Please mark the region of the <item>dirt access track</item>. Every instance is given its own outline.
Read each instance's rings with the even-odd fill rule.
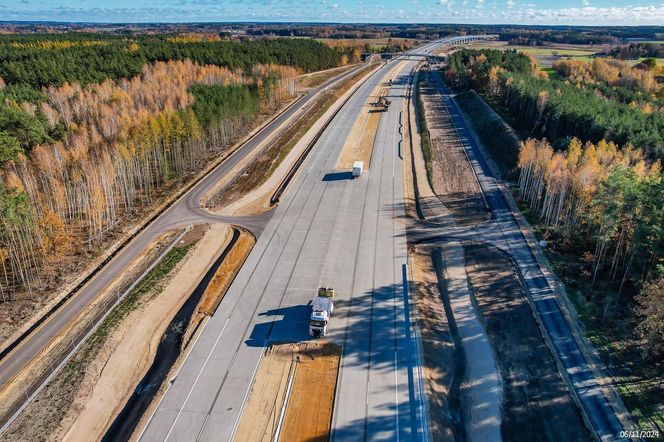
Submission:
[[[291,442],[308,441],[325,441],[329,439],[341,350],[340,346],[324,341],[316,341],[306,343],[273,345],[267,348],[256,375],[234,439],[239,442],[246,441],[272,441],[279,430],[279,440]]]
[[[388,83],[404,66],[405,62],[395,63],[395,66],[383,77],[383,81],[376,86],[372,92],[368,100],[364,105],[350,132],[341,154],[337,163],[337,169],[351,169],[355,161],[362,161],[365,169],[369,169],[372,153],[373,146],[382,112],[378,106],[376,106],[380,96],[385,95],[389,87]]]

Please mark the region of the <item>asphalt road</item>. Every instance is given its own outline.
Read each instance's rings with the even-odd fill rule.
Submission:
[[[257,217],[225,217],[215,215],[200,207],[200,199],[211,190],[221,178],[233,172],[234,167],[269,137],[274,136],[282,123],[299,111],[319,92],[337,81],[353,74],[353,69],[340,77],[333,79],[311,90],[303,97],[259,132],[163,213],[119,252],[117,256],[95,275],[96,276],[55,312],[38,328],[23,340],[20,345],[0,361],[0,385],[6,384],[33,358],[40,353],[57,334],[88,305],[94,303],[100,292],[112,282],[120,277],[132,262],[145,251],[153,241],[166,231],[187,225],[208,222],[223,222],[242,225],[255,231],[262,229],[270,214]]]
[[[336,163],[350,130],[374,87],[398,60],[384,67],[359,88],[330,124],[301,167],[214,316],[209,320],[142,435],[142,441],[231,440],[237,425],[263,352],[270,342],[296,342],[308,340],[309,303],[320,285],[334,286],[336,294],[334,314],[329,327],[329,339],[344,345],[333,420],[333,440],[417,440],[421,419],[413,374],[415,356],[407,320],[402,268],[406,261],[406,246],[400,142],[400,112],[413,62],[403,62],[403,70],[394,78],[388,96],[392,103],[388,111],[381,116],[370,168],[358,179],[351,179],[349,171],[334,170]]]
[[[442,84],[439,77],[434,76],[435,82],[467,153],[481,186],[492,215],[491,221],[476,228],[458,228],[442,223],[438,226],[434,223],[421,223],[408,230],[409,238],[422,242],[438,242],[447,240],[478,241],[496,246],[511,255],[517,265],[534,302],[536,312],[542,323],[565,371],[593,428],[602,440],[616,440],[623,428],[614,410],[602,391],[581,351],[556,299],[554,292],[532,251],[499,186],[499,179],[493,175],[480,149],[473,138],[467,123],[460,113],[454,100]]]

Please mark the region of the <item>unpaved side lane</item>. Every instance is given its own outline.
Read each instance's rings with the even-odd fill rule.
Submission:
[[[465,267],[464,249],[458,241],[452,241],[443,246],[443,255],[445,263],[445,276],[451,308],[457,325],[457,329],[466,355],[466,376],[461,386],[462,402],[465,408],[467,437],[469,441],[480,441],[493,442],[501,440],[501,402],[502,392],[500,378],[487,336],[472,303]]]

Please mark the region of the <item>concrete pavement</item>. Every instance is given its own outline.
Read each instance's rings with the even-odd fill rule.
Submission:
[[[404,69],[394,80],[388,97],[392,102],[389,111],[382,115],[372,156],[372,167],[358,179],[351,181],[349,172],[334,169],[347,135],[371,92],[387,71],[385,67],[359,88],[332,122],[301,167],[213,318],[208,322],[141,437],[143,441],[182,440],[231,440],[264,350],[270,342],[308,341],[308,304],[321,284],[336,287],[335,312],[330,324],[330,339],[343,345],[332,434],[334,440],[365,439],[416,439],[419,432],[412,383],[413,350],[407,337],[401,266],[406,262],[405,225],[398,220],[403,218],[402,160],[398,157],[399,115],[412,63],[404,63]]]

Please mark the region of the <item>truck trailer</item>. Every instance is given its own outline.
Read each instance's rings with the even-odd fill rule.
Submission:
[[[327,332],[327,326],[333,311],[334,305],[333,306],[334,289],[329,287],[319,287],[317,296],[313,299],[312,306],[312,311],[310,316],[309,331],[310,336],[317,338],[325,336]]]

